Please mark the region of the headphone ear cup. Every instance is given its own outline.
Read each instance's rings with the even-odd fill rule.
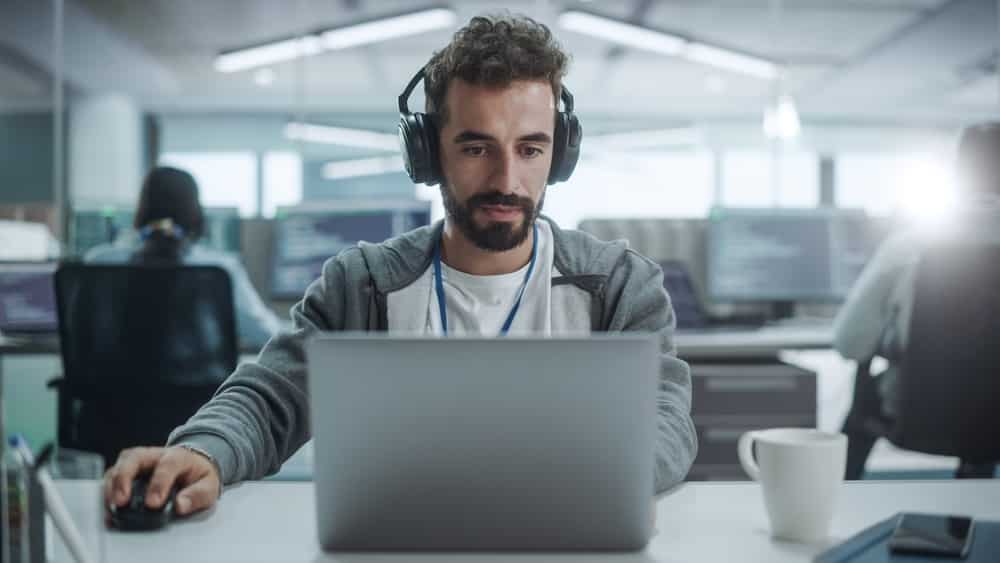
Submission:
[[[547,184],[550,185],[559,181],[559,172],[561,168],[565,152],[566,130],[565,116],[563,112],[556,112],[553,140],[552,153],[552,160],[550,166],[550,171],[547,180]]]
[[[424,139],[425,155],[425,159],[427,174],[424,181],[427,185],[441,184],[442,174],[440,165],[439,142],[439,136],[437,114],[428,114],[418,113],[417,115],[421,126],[420,129]]]
[[[416,117],[412,114],[401,115],[398,127],[398,136],[401,154],[403,158],[405,169],[411,181],[415,183],[422,183],[425,175],[425,166],[421,160],[424,152],[423,143],[423,137],[420,133]]]
[[[433,116],[421,113],[402,115],[398,128],[400,147],[406,171],[412,182],[432,185],[440,182],[440,166],[437,149],[438,141],[436,124]]]
[[[579,159],[580,147],[582,139],[582,129],[575,114],[566,112],[557,112],[553,144],[553,157],[547,184],[565,181],[571,176]]]

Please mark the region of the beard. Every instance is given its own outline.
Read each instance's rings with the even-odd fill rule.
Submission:
[[[497,192],[492,192],[473,195],[463,203],[458,201],[450,189],[442,181],[440,190],[447,215],[454,223],[462,234],[477,247],[483,250],[494,252],[508,251],[522,244],[527,238],[544,203],[544,191],[537,205],[529,198]],[[491,205],[501,205],[521,208],[523,219],[520,225],[511,222],[499,221],[492,221],[483,226],[479,226],[473,217],[477,209]]]

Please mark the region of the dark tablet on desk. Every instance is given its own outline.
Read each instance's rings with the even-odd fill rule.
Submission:
[[[891,553],[889,546],[889,541],[902,515],[897,514],[862,531],[834,547],[818,555],[813,559],[813,563],[942,563],[950,561],[961,561],[967,563],[996,563],[997,554],[1000,553],[1000,521],[976,520],[976,530],[968,556],[963,559],[947,558],[925,555],[905,555]]]

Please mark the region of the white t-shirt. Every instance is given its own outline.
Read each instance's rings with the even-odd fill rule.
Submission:
[[[472,275],[453,269],[442,262],[442,271],[449,335],[497,336],[512,309],[529,265],[511,273],[487,276]],[[552,335],[551,306],[551,283],[554,252],[551,229],[546,221],[537,221],[538,233],[536,264],[524,292],[520,306],[509,330],[510,335]],[[432,266],[416,281],[405,289],[390,296],[389,330],[439,335],[443,334]]]

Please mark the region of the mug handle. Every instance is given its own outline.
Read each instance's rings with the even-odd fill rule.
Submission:
[[[750,478],[755,481],[759,481],[759,467],[753,456],[753,444],[757,432],[749,431],[741,435],[738,441],[738,455],[741,465]]]

